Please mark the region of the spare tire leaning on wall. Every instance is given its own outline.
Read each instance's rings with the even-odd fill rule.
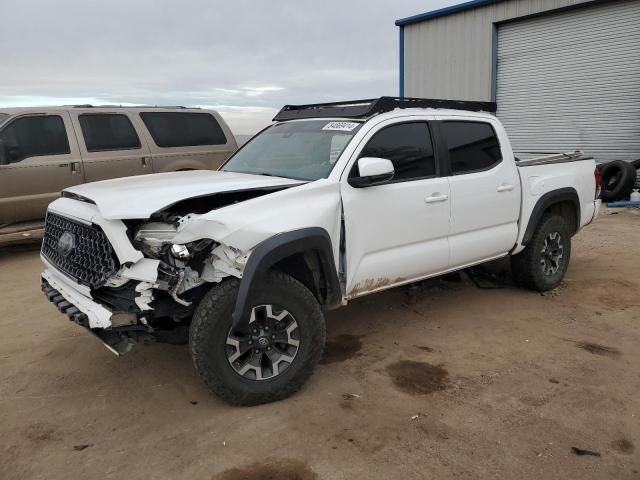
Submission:
[[[636,180],[636,169],[633,163],[621,161],[613,161],[604,165],[601,169],[602,200],[606,202],[611,202],[625,198],[629,196]]]

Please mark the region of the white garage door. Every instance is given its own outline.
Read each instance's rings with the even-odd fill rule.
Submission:
[[[500,25],[498,31],[497,103],[499,117],[506,126],[515,151],[564,151],[578,148],[593,156],[599,161],[618,159],[630,160],[640,158],[640,0],[608,2],[592,6]]]

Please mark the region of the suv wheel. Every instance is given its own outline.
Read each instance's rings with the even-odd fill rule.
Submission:
[[[567,224],[563,217],[556,215],[547,215],[541,220],[532,238],[524,251],[512,257],[511,261],[513,278],[517,285],[539,291],[546,291],[557,287],[563,279],[569,264],[571,249],[571,238]]]
[[[196,310],[190,329],[190,349],[195,369],[210,390],[229,403],[237,405],[255,405],[279,400],[287,397],[299,390],[312,374],[323,352],[325,340],[325,323],[321,308],[313,294],[302,284],[288,275],[278,272],[270,272],[265,280],[255,288],[252,295],[248,330],[240,330],[232,327],[232,315],[235,305],[239,283],[238,279],[230,279],[214,286],[204,297]]]

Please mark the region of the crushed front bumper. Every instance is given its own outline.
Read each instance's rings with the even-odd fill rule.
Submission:
[[[56,305],[59,310],[80,326],[84,327],[103,343],[103,345],[113,353],[117,355],[125,353],[131,349],[133,343],[129,337],[112,329],[111,319],[113,312],[86,296],[71,285],[69,281],[65,279],[51,268],[47,268],[42,274],[41,287],[48,300]]]
[[[58,273],[53,268],[46,268],[42,274],[43,291],[45,282],[51,290],[58,292],[57,296],[47,296],[49,300],[56,304],[60,310],[66,314],[69,309],[71,312],[70,319],[75,320],[82,320],[82,323],[76,322],[88,328],[99,328],[103,329],[110,328],[112,324],[111,320],[112,312],[89,297],[89,289],[78,285],[73,285],[71,280],[67,280],[63,275]],[[72,306],[75,310],[71,309]]]

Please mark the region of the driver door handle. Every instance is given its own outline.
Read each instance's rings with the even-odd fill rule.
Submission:
[[[429,196],[424,199],[425,203],[429,204],[443,202],[448,200],[448,195],[437,192]]]
[[[504,183],[498,186],[497,189],[498,192],[504,192],[511,191],[515,188],[514,187],[513,185]]]

